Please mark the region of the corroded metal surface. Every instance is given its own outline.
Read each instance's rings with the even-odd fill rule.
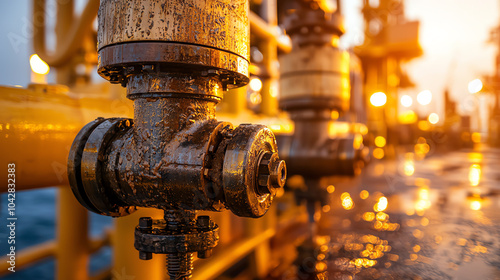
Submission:
[[[333,13],[321,9],[317,1],[297,1],[298,8],[290,12],[285,18],[286,31],[291,36],[293,47],[291,52],[280,57],[281,72],[280,79],[281,96],[280,106],[283,110],[288,111],[295,124],[295,130],[293,135],[280,135],[278,139],[281,147],[279,156],[286,158],[289,172],[294,175],[299,175],[316,180],[324,176],[343,175],[355,175],[358,163],[357,153],[362,147],[362,140],[347,131],[340,133],[336,133],[334,125],[341,114],[349,110],[350,96],[350,86],[349,77],[350,73],[349,54],[338,49],[338,41],[343,32],[342,16],[337,12]]]
[[[262,125],[254,125],[246,124],[240,126],[233,131],[233,140],[227,146],[224,161],[224,165],[223,184],[227,203],[231,209],[235,209],[235,213],[240,216],[257,217],[263,216],[270,206],[275,195],[275,189],[284,186],[277,184],[270,187],[268,192],[261,193],[258,186],[259,172],[258,167],[261,160],[260,155],[264,152],[277,153],[277,148],[276,141],[270,129]],[[243,184],[250,186],[243,191],[237,186]]]
[[[281,93],[280,106],[285,110],[292,110],[296,108],[312,107],[334,108],[340,111],[348,111],[350,98],[349,67],[349,57],[348,53],[341,51],[335,47],[328,45],[321,46],[313,45],[309,45],[301,48],[294,48],[291,53],[280,56],[281,73],[280,78],[280,85]]]
[[[152,0],[145,1],[140,0],[102,0],[99,10],[98,50],[113,44],[126,43],[141,41],[155,41],[179,43],[186,43],[205,46],[236,54],[248,60],[249,56],[249,35],[248,4],[246,0]]]
[[[117,201],[110,201],[109,197],[105,194],[110,192],[103,187],[100,180],[96,180],[96,176],[101,176],[100,171],[100,166],[96,166],[102,164],[102,158],[105,157],[105,149],[110,137],[114,137],[117,130],[122,130],[127,128],[130,124],[130,119],[106,119],[100,118],[88,124],[80,131],[75,140],[71,149],[68,162],[68,175],[72,191],[80,203],[85,207],[93,212],[102,213],[111,216],[120,216],[127,215],[135,211],[135,207],[128,206],[121,204],[117,204]]]
[[[169,229],[168,224],[165,220],[153,220],[153,225],[149,228],[142,228],[138,226],[135,231],[135,240],[134,245],[137,250],[159,254],[165,254],[193,252],[203,252],[211,249],[215,247],[219,240],[219,227],[212,222],[206,227],[198,225],[182,231]],[[199,216],[203,218],[208,216]],[[179,246],[180,243],[184,246]]]
[[[162,1],[158,0],[138,1],[122,1],[106,0],[102,2],[99,10],[98,45],[99,62],[98,71],[100,75],[114,83],[126,84],[129,76],[141,72],[144,66],[153,66],[157,68],[180,69],[188,68],[192,75],[203,75],[209,71],[219,77],[222,88],[238,87],[248,83],[249,49],[249,37],[248,4],[245,0],[234,1],[222,0],[212,0],[208,1],[194,0],[183,1],[177,0]]]
[[[268,210],[278,188],[283,187],[286,176],[286,165],[279,159],[274,135],[267,127],[259,125],[243,125],[234,129],[230,123],[216,122],[215,107],[222,97],[220,91],[248,84],[249,44],[248,1],[208,0],[149,0],[145,1],[102,0],[99,12],[98,45],[99,58],[98,73],[112,83],[118,83],[127,88],[127,97],[134,100],[134,121],[118,119],[98,120],[84,128],[73,144],[69,160],[72,186],[76,196],[87,209],[103,215],[120,216],[128,215],[136,207],[151,207],[165,210],[164,220],[154,221],[146,216],[141,219],[135,233],[135,246],[142,260],[151,259],[153,253],[167,254],[167,270],[171,279],[190,279],[192,271],[193,251],[201,258],[209,257],[218,240],[218,227],[205,216],[199,216],[195,224],[195,210],[220,211],[226,207],[239,216],[260,217]]]
[[[131,99],[135,99],[139,97],[153,98],[164,97],[181,97],[191,93],[191,98],[200,98],[209,100],[218,101],[222,98],[222,92],[218,90],[222,88],[222,84],[218,76],[209,76],[187,75],[184,73],[159,73],[154,75],[148,74],[138,74],[130,77],[127,88],[127,97]]]
[[[249,69],[249,64],[248,60],[236,54],[215,49],[203,46],[178,43],[150,42],[134,42],[124,44],[112,45],[99,51],[99,58],[98,71],[101,76],[113,83],[120,83],[125,86],[128,78],[132,75],[150,71],[161,72],[168,71],[172,73],[174,68],[177,72],[185,72],[189,71],[191,76],[195,75],[202,76],[219,76],[222,89],[239,87],[248,83]]]
[[[239,216],[261,217],[270,206],[275,193],[275,189],[283,186],[286,175],[286,168],[283,162],[278,159],[276,142],[273,134],[267,127],[260,125],[243,125],[233,129],[231,124],[218,122],[215,118],[215,100],[204,98],[194,98],[166,97],[151,91],[152,97],[140,96],[134,102],[134,124],[127,120],[128,124],[117,129],[113,124],[118,120],[100,120],[100,124],[85,132],[87,138],[78,138],[73,147],[85,147],[82,157],[78,157],[73,153],[70,162],[76,162],[72,166],[71,174],[82,173],[75,181],[83,180],[83,203],[87,197],[92,204],[89,210],[102,214],[115,216],[128,214],[128,212],[111,211],[102,205],[121,205],[167,209],[206,210],[219,211],[227,207]],[[268,191],[263,193],[258,184],[260,174],[270,177],[265,186]],[[264,152],[271,152],[272,161],[259,157]],[[263,174],[258,168],[263,165],[269,168],[267,174]],[[74,191],[82,193],[77,183]]]

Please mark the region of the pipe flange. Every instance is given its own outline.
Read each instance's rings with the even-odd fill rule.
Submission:
[[[105,119],[99,118],[82,129],[73,143],[70,153],[68,168],[69,179],[73,192],[81,204],[91,211],[103,215],[113,216],[114,217],[125,216],[135,211],[136,207],[119,205],[119,199],[112,199],[116,196],[103,184],[103,168],[102,163],[106,156],[106,150],[108,146],[116,136],[131,128],[132,124],[132,119],[117,118]]]
[[[190,76],[194,74],[202,77],[207,76],[214,76],[219,78],[222,89],[228,89],[240,87],[246,85],[249,81],[249,63],[247,59],[239,55],[226,51],[195,45],[183,44],[168,42],[131,42],[127,43],[108,46],[99,50],[99,58],[98,73],[104,78],[108,80],[112,83],[121,83],[124,87],[128,82],[129,76],[133,74],[146,73],[172,72],[172,68],[179,72],[184,72],[189,70]]]
[[[213,248],[218,244],[219,238],[219,227],[207,216],[198,216],[195,226],[171,229],[165,220],[153,220],[147,217],[141,218],[139,224],[135,230],[135,236],[134,247],[141,253],[167,254],[184,253],[198,252],[198,257],[209,257]]]
[[[73,193],[77,199],[83,206],[89,210],[97,213],[99,212],[93,205],[86,195],[81,179],[81,160],[83,151],[86,143],[90,135],[98,125],[99,125],[106,120],[103,118],[97,118],[97,119],[89,123],[82,128],[77,135],[72,144],[68,158],[67,170],[69,182]]]
[[[262,192],[259,188],[258,180],[259,176],[259,167],[262,157],[262,153],[278,154],[276,141],[274,135],[269,128],[263,125],[242,124],[235,129],[232,133],[232,137],[226,141],[228,142],[224,159],[223,172],[223,186],[225,197],[226,206],[234,213],[239,216],[248,217],[261,217],[266,213],[270,206],[275,195],[275,191]],[[286,167],[281,164],[280,168],[286,178]],[[282,178],[283,185],[285,178]]]

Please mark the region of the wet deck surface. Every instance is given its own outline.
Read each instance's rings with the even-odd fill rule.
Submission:
[[[326,235],[326,243],[329,247],[329,254],[326,258],[328,267],[328,279],[500,279],[500,150],[486,149],[476,151],[455,152],[440,156],[435,156],[421,161],[401,160],[389,162],[374,162],[368,166],[360,177],[335,184],[330,207],[320,221],[320,234]]]

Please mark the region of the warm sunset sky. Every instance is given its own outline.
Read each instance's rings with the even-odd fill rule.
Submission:
[[[420,20],[420,41],[424,51],[424,55],[408,63],[407,68],[412,79],[416,83],[417,87],[404,93],[414,96],[422,90],[427,89],[433,92],[435,99],[430,110],[441,111],[442,101],[442,93],[446,87],[449,87],[452,95],[457,101],[464,100],[468,95],[467,86],[468,82],[485,74],[490,74],[494,69],[494,62],[496,54],[495,46],[487,43],[489,36],[490,29],[499,24],[499,0],[405,0],[405,10],[408,20]],[[363,0],[343,0],[346,20],[346,27],[348,31],[344,39],[344,46],[359,43],[363,35],[362,18],[358,11],[362,5]]]
[[[488,74],[494,69],[495,47],[487,43],[490,29],[498,24],[499,0],[406,0],[406,14],[409,19],[421,20],[420,40],[425,52],[423,57],[416,59],[408,64],[409,74],[418,86],[408,94],[415,94],[422,90],[427,89],[431,90],[436,97],[435,106],[441,107],[441,94],[446,86],[450,87],[453,96],[462,100],[467,94],[467,85],[469,81],[484,74]],[[28,58],[32,51],[31,42],[31,35],[29,27],[31,4],[31,0],[18,0],[16,1],[0,1],[0,51],[1,62],[0,71],[0,84],[9,85],[25,85],[29,82],[30,74]],[[363,36],[363,24],[360,12],[362,0],[343,0],[348,32],[343,40],[343,47],[361,43]],[[80,7],[83,0],[78,0]],[[12,38],[18,39],[13,43]]]

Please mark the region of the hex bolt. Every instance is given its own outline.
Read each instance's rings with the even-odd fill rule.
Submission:
[[[143,65],[142,68],[143,71],[146,72],[153,72],[154,68],[154,66],[152,65]]]
[[[278,159],[278,153],[266,152],[261,155],[260,160],[258,167],[258,189],[260,194],[266,194],[273,193],[274,189],[283,187],[285,183],[286,179],[286,166],[284,161]]]
[[[142,260],[148,260],[152,259],[152,252],[139,251],[139,258]]]
[[[210,217],[208,216],[198,216],[197,221],[197,226],[202,229],[209,229],[210,227]]]
[[[144,230],[148,230],[152,229],[152,224],[153,222],[151,217],[141,217],[139,220],[139,228]]]

